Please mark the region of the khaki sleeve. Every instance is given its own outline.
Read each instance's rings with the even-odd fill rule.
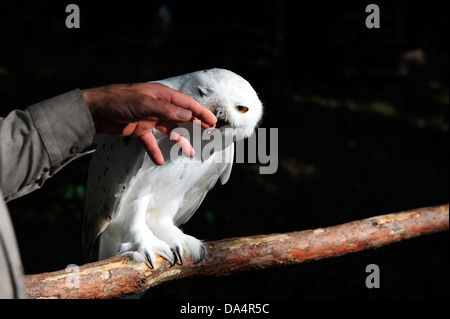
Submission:
[[[23,110],[12,111],[6,118],[0,118],[0,186],[6,201],[17,198],[41,187],[43,183],[71,161],[93,151],[91,147],[95,133],[95,127],[87,106],[80,90],[77,89],[31,106]]]
[[[1,190],[0,191],[0,299],[22,298],[26,298],[25,285],[23,274],[23,270],[20,255],[11,221],[5,204],[3,201]]]

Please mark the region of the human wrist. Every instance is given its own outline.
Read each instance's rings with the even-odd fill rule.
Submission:
[[[97,88],[92,88],[90,89],[85,89],[81,90],[82,95],[85,101],[88,108],[89,112],[90,113],[96,129],[97,132],[98,130],[99,126],[97,110],[98,110],[98,101],[99,93]]]

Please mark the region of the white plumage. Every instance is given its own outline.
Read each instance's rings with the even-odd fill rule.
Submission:
[[[189,220],[219,178],[223,185],[229,178],[234,155],[234,147],[233,142],[223,143],[222,148],[207,156],[202,151],[208,141],[192,141],[195,126],[191,123],[179,125],[188,130],[195,153],[193,158],[185,158],[181,161],[171,158],[170,154],[174,145],[167,135],[157,131],[153,132],[165,159],[165,163],[162,167],[154,164],[144,150],[138,139],[98,135],[96,139],[97,149],[91,160],[87,185],[86,207],[84,220],[83,241],[85,251],[92,256],[103,259],[119,254],[133,252],[133,257],[139,261],[147,261],[152,268],[155,261],[155,253],[167,259],[173,264],[181,261],[183,253],[189,255],[195,263],[199,261],[206,255],[202,242],[193,237],[185,234],[177,227]],[[251,136],[262,115],[262,105],[251,85],[244,79],[231,71],[220,69],[211,69],[171,78],[157,82],[190,95],[214,113],[219,121],[216,129],[223,133],[232,131],[226,128],[234,128],[235,140]]]

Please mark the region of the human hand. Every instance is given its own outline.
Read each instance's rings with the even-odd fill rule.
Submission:
[[[185,94],[158,83],[139,83],[137,84],[117,84],[82,90],[82,95],[86,101],[94,122],[97,132],[115,136],[134,136],[140,139],[145,149],[155,164],[161,165],[165,162],[162,153],[151,130],[156,129],[166,134],[179,144],[183,150],[189,150],[187,155],[194,156],[193,147],[187,139],[180,135],[171,134],[172,130],[176,128],[178,123],[190,121],[195,117],[202,121],[205,126],[214,126],[217,120],[213,113],[201,105],[193,98]]]

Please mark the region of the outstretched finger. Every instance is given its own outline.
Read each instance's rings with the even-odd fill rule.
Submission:
[[[190,96],[181,92],[172,89],[167,86],[167,89],[158,91],[156,95],[157,98],[167,101],[176,106],[191,110],[193,115],[199,119],[203,122],[211,126],[216,125],[217,119],[213,113]]]
[[[140,136],[139,137],[144,147],[144,148],[149,155],[151,159],[155,164],[160,166],[164,164],[164,158],[162,153],[158,145],[157,141],[155,137],[151,131],[148,132]]]
[[[159,131],[166,134],[182,151],[186,156],[193,157],[195,153],[194,149],[191,144],[187,138],[183,136],[183,133],[181,129],[178,129],[178,127],[175,123],[171,123],[166,121],[161,121],[154,127]]]

